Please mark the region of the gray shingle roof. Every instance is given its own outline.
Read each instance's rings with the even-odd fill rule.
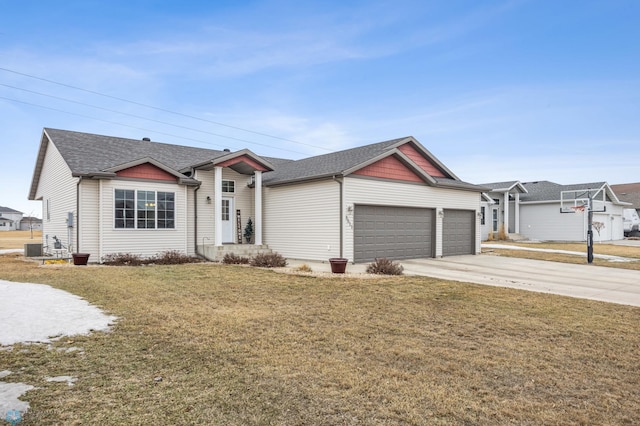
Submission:
[[[607,183],[605,182],[599,182],[567,185],[563,185],[548,181],[535,181],[522,183],[529,193],[525,194],[521,194],[519,199],[523,202],[546,201],[559,201],[561,198],[561,192],[566,191],[596,189],[600,188]]]
[[[406,138],[400,138],[341,151],[312,157],[282,164],[275,171],[265,174],[263,181],[267,185],[271,184],[302,180],[335,175],[339,175],[343,172],[383,153],[390,147]]]
[[[630,183],[628,184],[623,184],[611,185],[612,190],[613,190],[621,201],[632,203],[632,205],[630,208],[640,209],[640,183]]]
[[[491,190],[509,188],[518,183],[518,181],[507,181],[503,182],[501,182],[485,183],[479,185],[485,187],[493,189]]]
[[[0,213],[16,213],[21,214],[24,213],[7,207],[1,206],[0,207]]]
[[[141,159],[150,158],[175,171],[179,171],[227,155],[228,152],[208,149],[137,140],[46,128],[45,132],[61,153],[74,175],[79,176],[104,173],[106,171]],[[414,140],[410,138],[399,138],[341,151],[294,161],[280,158],[262,157],[275,167],[274,171],[264,172],[263,183],[269,185],[340,175],[353,168],[384,154],[388,150],[404,141]],[[477,191],[482,191],[488,189],[461,181],[425,150],[439,168],[450,177],[444,178],[434,178],[438,186]],[[30,197],[34,197],[39,171],[37,163]]]
[[[73,173],[81,175],[101,172],[105,170],[143,158],[152,158],[170,168],[177,171],[195,164],[200,163],[220,157],[228,153],[222,151],[161,143],[68,131],[48,128],[44,130],[49,136],[64,158]]]

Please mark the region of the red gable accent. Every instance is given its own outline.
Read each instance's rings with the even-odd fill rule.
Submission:
[[[244,155],[225,161],[215,165],[217,166],[228,167],[238,163],[243,162],[254,168],[256,170],[265,172],[269,170],[268,169],[256,162],[246,155]]]
[[[398,180],[414,182],[423,182],[423,179],[418,176],[393,155],[382,159],[374,163],[354,172],[353,174],[367,176]]]
[[[149,163],[145,163],[140,165],[124,169],[117,172],[116,171],[116,175],[120,177],[155,180],[172,181],[177,181],[176,177],[165,171]]]
[[[400,146],[399,145],[398,150],[404,154],[419,166],[423,170],[428,174],[433,177],[446,177],[435,165],[416,150],[413,146],[408,143],[405,144]]]

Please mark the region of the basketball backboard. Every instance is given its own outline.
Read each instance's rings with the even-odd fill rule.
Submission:
[[[597,189],[585,189],[561,191],[560,206],[560,213],[572,213],[589,212],[589,210],[593,212],[606,212],[606,192],[601,188]],[[591,199],[591,206],[588,204]]]

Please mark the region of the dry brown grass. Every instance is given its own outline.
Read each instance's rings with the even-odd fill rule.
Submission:
[[[302,277],[251,268],[210,264],[144,267],[56,266],[39,267],[16,256],[0,256],[0,278],[15,281],[47,283],[81,296],[121,318],[113,331],[56,342],[52,351],[41,345],[21,346],[0,353],[3,368],[15,372],[2,380],[30,383],[38,388],[25,394],[32,408],[22,424],[332,424],[634,424],[640,412],[640,376],[637,372],[640,349],[640,308],[419,277],[399,277],[362,280]],[[45,381],[44,376],[68,375],[79,377],[74,387]],[[84,350],[68,353],[57,350],[74,346]]]
[[[33,238],[31,238],[31,231],[4,231],[0,233],[0,249],[23,249],[25,243],[38,243],[42,242],[42,231],[33,231]]]

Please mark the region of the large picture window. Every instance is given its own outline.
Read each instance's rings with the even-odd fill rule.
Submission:
[[[114,197],[114,222],[115,228],[123,229],[171,229],[175,228],[175,194],[171,192],[141,191],[116,189]]]

